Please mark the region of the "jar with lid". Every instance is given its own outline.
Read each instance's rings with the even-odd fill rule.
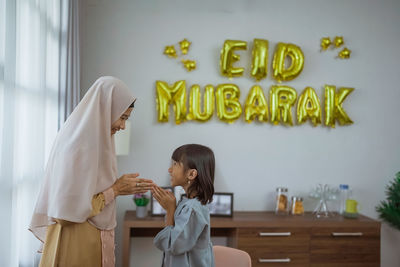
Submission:
[[[278,214],[287,214],[288,212],[288,189],[284,187],[279,187],[277,188],[276,189],[276,204],[275,213]]]
[[[291,199],[291,206],[290,213],[293,215],[303,215],[304,213],[303,199],[302,197],[294,196]]]

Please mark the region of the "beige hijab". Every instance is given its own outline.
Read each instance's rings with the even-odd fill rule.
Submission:
[[[65,220],[78,223],[85,222],[91,212],[91,201],[93,196],[111,187],[117,178],[117,171],[114,139],[111,133],[111,126],[126,110],[135,99],[126,85],[121,81],[113,77],[101,77],[93,84],[84,97],[68,118],[58,134],[53,145],[46,168],[44,179],[29,229],[43,242],[45,238],[46,227],[54,222],[54,218]],[[115,202],[115,201],[106,206],[100,214],[89,219],[90,223],[102,230],[110,230],[116,227]]]

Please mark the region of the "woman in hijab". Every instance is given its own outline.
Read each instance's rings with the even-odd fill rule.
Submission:
[[[45,176],[32,219],[30,229],[36,237],[44,243],[40,266],[87,266],[115,266],[114,245],[114,229],[116,225],[116,217],[115,198],[119,195],[127,195],[147,192],[153,184],[151,180],[138,178],[139,174],[126,174],[117,179],[117,169],[114,140],[113,135],[118,131],[125,128],[125,123],[134,107],[135,99],[126,85],[121,81],[113,77],[100,77],[91,87],[61,128],[54,142],[45,171]]]

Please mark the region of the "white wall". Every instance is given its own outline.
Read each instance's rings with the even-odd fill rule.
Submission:
[[[326,183],[336,186],[340,183],[348,183],[354,190],[355,198],[361,202],[363,214],[377,219],[375,207],[385,197],[384,188],[400,168],[398,100],[400,96],[399,54],[400,32],[400,1],[238,1],[168,1],[92,0],[87,2],[83,16],[82,77],[82,93],[101,75],[115,75],[127,83],[138,98],[132,120],[130,155],[118,159],[120,173],[138,172],[162,185],[169,184],[167,169],[173,149],[184,143],[200,143],[210,146],[215,152],[217,165],[215,185],[217,191],[234,192],[236,210],[272,210],[274,190],[277,186],[288,186],[291,194],[307,195],[317,183]],[[342,105],[355,123],[351,126],[329,129],[323,126],[314,128],[309,124],[291,127],[256,123],[246,124],[242,115],[238,121],[230,125],[218,120],[216,113],[212,121],[203,124],[192,122],[175,125],[171,116],[170,123],[158,123],[155,98],[155,80],[162,80],[172,83],[179,80],[186,80],[188,87],[194,84],[207,85],[233,82],[239,86],[242,94],[240,98],[242,105],[250,88],[257,83],[249,76],[252,41],[255,37],[268,39],[270,43],[270,63],[275,45],[279,42],[291,42],[301,47],[305,56],[304,69],[297,79],[284,84],[294,87],[299,95],[306,86],[313,86],[323,103],[323,86],[327,84],[356,88]],[[235,39],[248,41],[248,51],[239,53],[243,58],[236,65],[245,67],[245,75],[241,78],[227,79],[219,74],[219,53],[225,39]],[[400,266],[400,233],[384,224],[382,232],[382,266]],[[164,47],[178,42],[184,38],[192,42],[189,55],[197,61],[198,69],[189,73],[176,62],[162,54]],[[350,60],[335,59],[336,51],[319,52],[320,37],[343,35],[347,47],[353,51]],[[160,255],[148,239],[142,244],[141,252],[134,255],[137,266],[153,266],[158,264]],[[121,238],[122,220],[125,210],[136,208],[128,196],[118,199],[117,264],[121,263]],[[266,96],[271,85],[277,83],[269,76],[260,82]]]

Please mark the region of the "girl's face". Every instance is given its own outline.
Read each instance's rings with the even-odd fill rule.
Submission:
[[[195,169],[189,169],[185,171],[184,168],[183,163],[172,160],[171,167],[167,170],[170,174],[171,178],[171,186],[175,187],[176,186],[182,186],[186,192],[189,185],[189,180],[191,184],[197,176],[197,170]]]
[[[129,117],[133,109],[134,108],[128,108],[121,116],[118,120],[113,123],[111,127],[111,135],[114,135],[117,131],[126,129],[125,128],[125,123],[126,121]]]
[[[169,174],[170,172],[171,180],[171,186],[175,187],[176,186],[180,186],[185,187],[187,184],[187,178],[185,173],[183,164],[179,162],[172,160],[172,162],[170,167],[168,170]]]

